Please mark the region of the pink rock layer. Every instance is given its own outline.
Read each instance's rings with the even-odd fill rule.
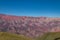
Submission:
[[[51,32],[60,32],[60,18],[54,18],[40,17],[34,17],[20,16],[14,16],[10,15],[0,14],[0,32],[6,32],[19,34],[31,37],[37,37],[43,35],[44,33]]]

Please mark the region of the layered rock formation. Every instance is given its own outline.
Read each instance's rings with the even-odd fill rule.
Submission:
[[[2,31],[2,32],[16,33],[16,34],[21,34],[21,35],[29,36],[29,37],[37,37],[43,35],[44,33],[47,33],[47,32],[57,32],[55,29],[57,28],[58,29],[60,28],[60,18],[47,18],[47,17],[27,17],[27,16],[12,16],[12,15],[5,15],[5,14],[0,14],[0,31]],[[58,27],[59,27],[59,28]],[[53,30],[54,29],[54,30]],[[59,31],[58,32],[59,32]]]

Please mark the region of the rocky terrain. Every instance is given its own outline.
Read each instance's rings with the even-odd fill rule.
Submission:
[[[6,32],[18,34],[24,35],[30,37],[37,37],[43,35],[44,33],[51,32],[60,32],[59,29],[60,31],[60,18],[55,18],[41,17],[35,17],[21,16],[16,16],[10,15],[0,14],[0,32]]]

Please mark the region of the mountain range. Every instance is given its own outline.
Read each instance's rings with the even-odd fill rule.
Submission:
[[[25,36],[34,38],[40,36],[41,36],[45,33],[52,32],[60,32],[60,18],[56,18],[46,17],[36,17],[22,16],[16,16],[12,15],[0,14],[0,32],[5,32],[12,33],[20,35],[24,35]]]

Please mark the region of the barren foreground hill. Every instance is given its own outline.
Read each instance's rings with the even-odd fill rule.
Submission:
[[[43,35],[44,33],[51,32],[60,32],[60,18],[54,18],[40,17],[34,17],[20,16],[14,16],[10,15],[0,14],[0,31],[3,32],[7,32],[12,33],[19,34],[31,37],[37,37]]]

